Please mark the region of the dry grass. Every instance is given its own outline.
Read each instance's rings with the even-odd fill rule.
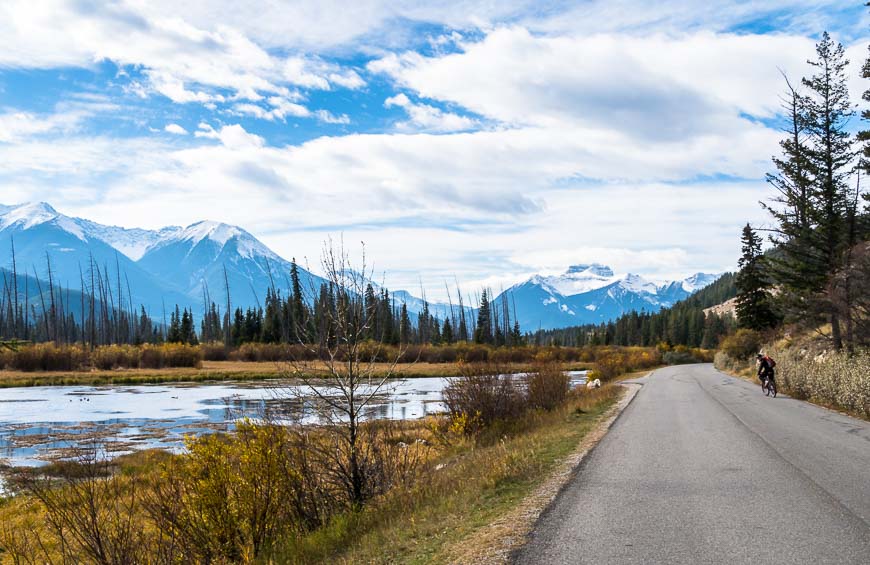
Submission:
[[[80,371],[25,372],[0,370],[0,388],[36,386],[92,385],[107,384],[140,384],[174,382],[193,382],[231,380],[258,380],[282,378],[290,373],[285,363],[232,361],[203,361],[201,368],[127,369]],[[398,365],[393,368],[393,374],[398,378],[443,377],[462,375],[463,365],[459,363],[417,363]],[[517,363],[506,365],[511,372],[527,372],[533,367],[529,364]],[[392,366],[388,363],[378,363],[375,367],[376,376],[385,374]],[[586,368],[582,363],[563,363],[564,370],[580,370]],[[317,363],[312,363],[311,367],[315,370],[326,368]]]
[[[789,347],[781,348],[775,345],[764,349],[776,360],[776,379],[779,390],[795,398],[808,401],[821,406],[846,413],[854,417],[870,420],[870,351],[860,351],[851,357],[844,353],[824,352],[816,354],[804,349]],[[757,374],[754,361],[736,361],[721,351],[716,358],[716,368],[732,375],[757,384]]]
[[[341,516],[327,526],[308,536],[291,540],[276,556],[276,562],[297,563],[430,563],[461,562],[475,536],[501,517],[513,511],[541,486],[578,446],[622,393],[621,387],[609,386],[593,391],[583,391],[553,412],[535,411],[516,424],[524,430],[514,434],[507,432],[490,444],[482,445],[467,438],[443,449],[430,477],[408,490],[395,490],[361,513]]]
[[[295,534],[274,546],[271,552],[272,561],[284,563],[372,563],[465,561],[470,544],[494,538],[489,526],[522,507],[528,507],[528,497],[539,490],[578,448],[622,394],[621,388],[609,385],[597,390],[582,389],[571,394],[566,402],[553,411],[532,411],[471,438],[460,435],[445,436],[434,420],[403,423],[399,439],[413,446],[420,437],[433,446],[425,469],[420,469],[419,479],[389,491],[361,510],[338,514],[329,523],[308,534]],[[19,531],[42,528],[39,513],[25,496],[10,502],[0,502],[0,523]],[[169,458],[136,454],[121,461],[122,477],[155,477],[156,462]]]

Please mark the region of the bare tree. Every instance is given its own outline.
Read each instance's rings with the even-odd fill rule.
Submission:
[[[398,362],[404,352],[401,348],[384,366],[377,363],[384,358],[383,336],[375,333],[376,309],[365,307],[364,297],[366,288],[372,281],[372,270],[366,263],[364,243],[359,264],[354,264],[342,240],[336,245],[330,238],[324,245],[321,260],[327,292],[316,291],[312,281],[309,285],[310,301],[320,300],[315,309],[315,315],[321,317],[317,321],[327,333],[318,340],[299,340],[299,345],[306,351],[300,360],[289,362],[288,375],[302,381],[303,387],[292,388],[290,394],[313,396],[316,400],[318,417],[323,424],[327,439],[320,454],[329,460],[323,463],[333,480],[346,490],[348,499],[353,506],[358,506],[381,489],[378,483],[381,453],[370,434],[375,427],[365,425],[367,409],[376,398],[386,392]],[[296,327],[295,336],[305,336],[305,328]]]

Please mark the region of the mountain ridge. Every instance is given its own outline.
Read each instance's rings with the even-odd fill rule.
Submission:
[[[45,265],[47,255],[58,280],[79,290],[87,286],[82,270],[95,264],[114,280],[124,277],[130,281],[133,297],[152,313],[176,304],[191,308],[200,307],[214,294],[214,302],[225,304],[225,284],[230,284],[231,307],[260,308],[268,289],[288,287],[291,264],[242,227],[209,220],[201,220],[185,227],[169,226],[154,230],[103,225],[86,219],[63,215],[44,201],[16,205],[0,205],[0,243],[8,250],[14,236],[18,263],[36,271],[36,264]],[[493,301],[505,300],[525,331],[608,321],[630,310],[657,311],[687,297],[712,282],[719,275],[696,273],[682,280],[657,282],[632,273],[616,274],[611,267],[598,263],[580,263],[569,266],[562,275],[535,275],[497,295]],[[455,314],[458,307],[436,301],[425,301],[404,290],[390,291],[398,307],[405,303],[410,313],[419,314],[426,303],[431,314],[442,319]],[[297,265],[303,287],[315,291],[325,280]],[[466,315],[475,315],[474,305],[466,305]]]

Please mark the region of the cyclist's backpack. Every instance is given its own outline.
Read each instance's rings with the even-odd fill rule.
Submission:
[[[771,369],[775,368],[776,364],[776,361],[773,359],[769,357],[767,357],[767,359],[769,366]]]

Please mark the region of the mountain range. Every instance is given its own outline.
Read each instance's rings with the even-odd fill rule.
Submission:
[[[535,276],[506,290],[516,311],[516,317],[525,331],[559,328],[578,325],[607,322],[633,310],[638,311],[656,312],[685,298],[715,281],[721,275],[715,274],[697,273],[683,280],[663,282],[650,281],[639,275],[632,274],[616,275],[609,266],[594,263],[570,266],[566,272],[557,276]]]
[[[0,267],[11,267],[13,240],[18,271],[46,281],[49,263],[54,283],[76,290],[89,289],[90,264],[98,266],[108,280],[123,286],[135,305],[141,304],[155,316],[177,304],[200,310],[206,299],[223,305],[226,299],[225,286],[229,285],[233,308],[259,307],[269,288],[289,289],[290,262],[276,254],[250,233],[239,227],[211,221],[201,221],[186,227],[172,226],[154,230],[108,226],[59,213],[48,204],[41,202],[14,206],[0,205]],[[495,300],[506,299],[524,331],[555,328],[606,321],[632,310],[656,311],[686,297],[715,280],[717,275],[698,273],[684,280],[656,283],[633,274],[617,275],[607,266],[598,264],[573,265],[560,276],[534,276],[499,295]],[[425,301],[399,289],[391,294],[398,305],[405,303],[410,313],[420,313]],[[299,267],[300,280],[304,289],[317,290],[324,279]],[[429,302],[429,312],[443,320],[452,309],[447,303]]]

